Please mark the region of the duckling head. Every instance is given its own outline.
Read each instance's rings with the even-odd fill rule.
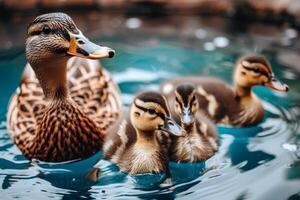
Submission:
[[[32,65],[41,63],[41,61],[48,61],[52,59],[63,58],[67,59],[71,56],[75,56],[92,59],[110,58],[114,56],[115,52],[111,49],[107,47],[97,45],[88,40],[81,32],[77,27],[71,18],[71,17],[66,14],[62,13],[50,13],[48,14],[44,14],[37,17],[30,23],[27,30],[26,49],[26,55],[28,62]]]
[[[170,113],[165,99],[160,93],[154,92],[143,92],[136,97],[131,107],[130,114],[130,119],[133,126],[138,130],[145,133],[153,133],[157,130],[164,131],[177,136],[181,136],[185,134],[185,132],[174,120],[170,118]]]
[[[251,88],[252,86],[259,85],[265,86],[273,89],[279,91],[283,91],[287,92],[289,88],[286,84],[281,83],[275,76],[272,70],[270,63],[263,57],[262,56],[253,54],[254,55],[247,55],[243,57],[242,57],[238,60],[234,74],[234,81],[237,86],[243,88]]]
[[[188,83],[184,83],[177,86],[175,90],[175,111],[178,116],[180,116],[181,124],[184,126],[188,126],[192,124],[195,120],[195,115],[198,109],[199,109],[199,105],[197,99],[197,95],[196,90],[194,85]]]

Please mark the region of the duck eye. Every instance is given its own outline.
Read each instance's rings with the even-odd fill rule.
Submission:
[[[260,71],[258,67],[256,67],[252,70],[256,73],[259,73]]]
[[[157,112],[153,109],[148,109],[148,113],[150,113],[152,115],[156,113]]]
[[[191,101],[192,101],[192,102],[196,100],[196,97],[194,95]]]
[[[43,33],[46,34],[50,34],[51,32],[51,28],[48,26],[44,26],[42,30]]]

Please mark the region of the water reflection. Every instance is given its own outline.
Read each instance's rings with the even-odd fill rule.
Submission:
[[[126,27],[131,28],[129,29],[134,29],[138,28],[142,25],[142,21],[138,18],[130,18],[128,19],[127,19],[126,23]]]
[[[250,151],[249,148],[249,144],[251,140],[251,138],[255,137],[257,134],[263,131],[263,128],[259,126],[253,126],[253,127],[238,129],[221,127],[218,129],[221,134],[228,134],[234,136],[234,139],[232,143],[228,149],[227,156],[230,158],[233,165],[238,165],[239,170],[246,171],[251,170],[262,164],[275,158],[275,156],[267,153],[263,151]]]

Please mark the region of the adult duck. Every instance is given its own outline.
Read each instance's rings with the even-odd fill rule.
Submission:
[[[118,87],[114,84],[109,74],[97,61],[88,59],[112,58],[115,53],[112,49],[94,44],[83,35],[69,16],[63,13],[51,13],[38,16],[28,27],[26,43],[26,56],[28,63],[24,71],[20,85],[10,101],[7,118],[7,124],[10,136],[21,151],[28,159],[35,159],[48,162],[60,162],[88,158],[101,149],[105,135],[110,127],[117,119],[121,110],[121,105]]]

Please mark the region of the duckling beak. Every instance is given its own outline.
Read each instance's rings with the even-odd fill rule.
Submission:
[[[275,76],[271,76],[270,81],[265,83],[264,86],[266,86],[273,89],[278,91],[287,92],[289,89],[288,85],[281,83],[280,81],[275,78]]]
[[[185,125],[189,125],[194,122],[194,118],[189,108],[190,107],[184,107],[182,111],[182,115],[180,116],[181,120],[181,123]]]
[[[70,44],[69,48],[67,52],[68,55],[86,58],[93,59],[111,58],[115,55],[115,51],[107,47],[97,45],[94,43],[88,40],[81,32],[78,34],[74,34],[69,32],[70,38]]]
[[[160,127],[160,130],[165,131],[176,136],[184,136],[186,135],[186,131],[172,119],[169,117],[165,117],[165,121],[163,126]]]

